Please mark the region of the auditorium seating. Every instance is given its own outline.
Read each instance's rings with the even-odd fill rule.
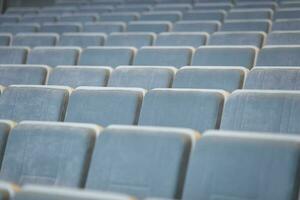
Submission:
[[[266,41],[266,45],[300,45],[300,32],[296,31],[274,31],[274,32],[269,33]]]
[[[283,20],[278,20],[274,21],[272,27],[272,31],[296,31],[300,30],[300,20],[298,19],[291,19],[285,20],[287,19],[281,19]]]
[[[114,32],[123,32],[125,29],[125,23],[119,22],[88,22],[90,23],[85,23],[83,27],[83,32],[99,32],[108,34]]]
[[[256,19],[261,20],[259,19],[271,20],[273,15],[273,11],[268,9],[257,9],[253,10],[249,9],[250,10],[244,9],[234,9],[236,10],[231,10],[228,14],[226,18],[226,20],[254,20]]]
[[[199,2],[199,0],[197,4],[197,2],[195,2],[194,7],[193,9],[196,10],[222,10],[227,11],[233,8],[233,4],[230,2],[216,2],[216,3],[209,1],[211,2]]]
[[[39,29],[39,25],[37,24],[31,23],[13,24],[15,23],[10,24],[6,23],[8,24],[1,24],[0,27],[0,33],[9,33],[13,35],[17,34],[18,33],[30,33],[37,32]]]
[[[226,12],[225,14],[225,12],[221,10],[217,11],[198,11],[192,10],[194,11],[189,11],[184,13],[182,20],[186,21],[201,20],[212,20],[222,22],[224,20]]]
[[[128,23],[127,30],[129,32],[153,32],[155,33],[166,32],[170,31],[172,27],[172,23],[165,21],[160,22],[160,21],[132,21]]]
[[[23,16],[20,20],[20,22],[25,23],[37,23],[41,24],[42,23],[55,22],[57,21],[57,17],[56,15],[52,15],[48,14],[49,15],[37,15],[39,16],[35,15]]]
[[[154,45],[157,46],[191,46],[195,48],[199,47],[200,46],[205,45],[207,41],[209,36],[207,33],[203,33],[199,32],[200,33],[194,32],[165,32],[167,33],[162,33],[158,35]]]
[[[100,17],[101,21],[112,21],[110,22],[117,21],[115,22],[120,21],[125,23],[129,23],[127,22],[138,20],[140,15],[138,14],[140,13],[132,12],[114,12],[112,13],[103,13]]]
[[[271,26],[271,22],[268,20],[226,20],[222,26],[221,29],[221,31],[259,31],[267,33],[269,32]]]
[[[100,33],[65,33],[61,35],[59,40],[57,44],[57,46],[75,46],[79,47],[84,48],[91,46],[103,46],[106,39],[106,34]]]
[[[25,64],[28,52],[29,52],[29,49],[25,47],[0,47],[0,64]]]
[[[69,14],[67,15],[63,15],[57,19],[59,20],[57,21],[64,22],[81,22],[79,23],[91,22],[96,21],[98,19],[98,15],[96,14]]]
[[[41,32],[55,33],[60,34],[68,32],[77,32],[81,31],[82,27],[83,26],[79,23],[69,22],[59,22],[52,23],[54,22],[47,22],[49,23],[45,23],[41,26],[40,31]]]
[[[13,37],[12,44],[12,46],[26,46],[31,48],[39,46],[55,46],[59,36],[57,34],[41,33],[20,33]]]
[[[180,21],[174,24],[173,26],[174,26],[172,30],[174,32],[203,32],[212,33],[219,30],[219,29],[221,25],[218,21],[214,21],[210,20],[204,21],[200,20],[202,21]]]
[[[274,16],[275,19],[295,19],[300,18],[300,9],[298,8],[281,8],[277,10]]]
[[[134,47],[139,48],[143,46],[151,46],[153,42],[156,37],[156,35],[152,33],[113,33],[109,35],[106,42],[106,46],[130,46]]]
[[[144,21],[166,21],[175,22],[181,19],[182,17],[182,13],[177,11],[150,11],[142,13],[139,19],[139,20]]]

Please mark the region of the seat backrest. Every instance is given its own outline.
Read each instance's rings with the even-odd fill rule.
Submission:
[[[266,41],[266,45],[300,45],[300,31],[274,31],[270,33],[269,33],[267,38]]]
[[[139,19],[139,20],[146,21],[167,21],[174,22],[179,21],[182,17],[182,13],[177,11],[150,11],[142,13]]]
[[[2,33],[4,34],[0,34],[0,46],[9,46],[11,44],[12,36],[13,35],[6,33]]]
[[[0,47],[0,64],[25,64],[27,57],[27,55],[30,49],[25,47]]]
[[[209,10],[221,10],[228,11],[234,7],[232,3],[230,2],[220,2],[212,3],[214,2],[210,3],[196,2],[195,3],[193,7],[193,10],[200,10],[204,11]]]
[[[7,23],[16,23],[20,21],[21,17],[22,16],[16,15],[1,15],[0,18],[0,24]]]
[[[300,27],[300,20],[298,19],[281,19],[283,20],[278,20],[274,21],[272,27],[272,31],[299,31]]]
[[[172,27],[172,23],[165,21],[154,21],[156,22],[150,21],[133,21],[128,23],[127,30],[129,32],[152,32],[157,33],[166,32],[170,31]]]
[[[192,130],[186,129],[158,128],[153,127],[111,126],[103,130],[98,138],[96,144],[87,181],[86,188],[90,189],[106,191],[120,192],[135,196],[141,199],[145,197],[153,196],[170,199],[174,198],[179,199],[181,195],[183,182],[189,156],[196,138],[199,137],[198,133]],[[155,148],[155,152],[153,155],[153,148]],[[125,154],[127,159],[123,159]]]
[[[119,21],[127,23],[131,21],[139,20],[138,19],[140,15],[140,14],[136,12],[125,12],[117,13],[119,12],[115,12],[111,13],[103,13],[100,17],[101,21]]]
[[[57,21],[57,17],[56,15],[52,15],[48,14],[49,15],[30,15],[24,16],[22,17],[20,22],[25,23],[37,23],[41,24],[44,23],[55,22]]]
[[[181,19],[185,21],[202,20],[213,20],[221,22],[224,20],[226,14],[227,13],[221,10],[213,11],[197,11],[193,10],[191,11],[185,12],[183,15],[183,19]]]
[[[13,23],[14,24],[4,24],[0,25],[0,33],[9,33],[13,35],[17,34],[18,33],[30,33],[37,32],[39,30],[40,26],[38,24],[30,23],[21,23],[17,24]]]
[[[51,33],[44,34],[42,33],[20,33],[13,37],[12,44],[12,46],[27,46],[32,48],[38,46],[55,46],[57,41],[59,37],[59,35]]]
[[[273,16],[273,11],[270,9],[269,9],[258,8],[254,10],[252,9],[235,9],[230,11],[226,17],[226,20],[249,20],[262,19],[271,20]]]
[[[156,37],[156,35],[152,33],[113,33],[109,35],[105,45],[108,46],[130,46],[134,47],[139,48],[143,46],[151,46],[153,42]]]
[[[172,31],[175,32],[203,32],[212,33],[218,31],[221,25],[220,22],[216,21],[179,21],[181,22],[174,23]]]
[[[41,27],[40,32],[54,33],[61,34],[68,32],[80,32],[82,28],[82,25],[80,23],[64,22],[57,23],[59,22],[55,23],[44,23]]]
[[[102,46],[104,43],[106,39],[106,34],[98,33],[65,33],[61,35],[59,40],[57,46],[77,46],[83,48],[85,48],[89,46]]]
[[[81,23],[92,22],[96,21],[99,17],[97,14],[91,13],[90,14],[86,13],[84,14],[73,14],[63,15],[58,18],[58,21],[61,22],[79,22]]]
[[[139,125],[156,126],[162,126],[181,127],[190,128],[202,132],[208,129],[215,129],[219,127],[220,119],[224,100],[227,94],[226,92],[219,90],[183,89],[154,89],[146,93],[143,103],[139,120]]]
[[[122,32],[125,30],[126,26],[126,24],[122,22],[93,22],[89,23],[85,23],[83,27],[83,32],[99,32],[109,34],[113,32]]]
[[[221,26],[221,31],[259,31],[267,33],[269,32],[271,26],[271,22],[268,20],[226,20],[222,27]]]
[[[276,11],[274,15],[274,19],[276,20],[281,19],[299,19],[300,17],[300,8],[281,8],[277,10]]]

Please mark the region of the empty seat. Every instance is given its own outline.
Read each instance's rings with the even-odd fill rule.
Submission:
[[[177,11],[148,11],[150,12],[146,12],[142,13],[139,19],[139,20],[146,21],[167,21],[174,22],[180,20],[182,17],[182,13]]]
[[[266,41],[266,45],[300,45],[300,31],[276,31],[269,33]]]
[[[150,127],[118,126],[111,126],[102,131],[97,140],[87,180],[86,188],[91,189],[105,191],[121,192],[136,196],[141,199],[152,196],[164,198],[180,198],[184,179],[184,175],[188,164],[188,158],[196,139],[200,136],[196,131],[185,129],[162,128]],[[155,153],[152,152],[155,147]],[[123,158],[126,154],[126,159]]]
[[[0,85],[6,86],[19,84],[32,85],[44,85],[46,80],[49,69],[47,66],[39,65],[41,66],[29,65],[0,65]]]
[[[0,34],[0,46],[9,46],[11,42],[12,38],[12,35],[11,34],[7,34],[3,33],[4,34]]]
[[[61,35],[59,40],[57,46],[77,46],[83,48],[85,48],[89,46],[102,46],[104,43],[106,39],[106,34],[98,33],[65,33]]]
[[[240,66],[245,67],[249,69],[253,67],[255,64],[257,49],[254,47],[246,47],[238,46],[234,47],[230,46],[202,46],[197,49],[193,57],[192,64],[194,66]]]
[[[71,47],[35,47],[35,48],[31,50],[28,56],[27,63],[28,64],[42,64],[47,65],[51,67],[55,67],[58,65],[76,65],[77,63],[78,58],[81,51],[79,48]]]
[[[27,55],[29,51],[29,49],[25,47],[0,47],[0,64],[24,64],[26,61]]]
[[[256,66],[300,66],[300,58],[299,56],[300,46],[294,45],[290,46],[266,46],[260,50],[259,54],[258,54]]]
[[[112,73],[109,80],[108,85],[110,87],[135,87],[147,89],[147,90],[155,88],[167,88],[171,87],[172,82],[176,72],[176,68],[170,67],[162,67],[154,66],[156,67],[146,66],[120,66],[115,69]]]
[[[52,15],[48,14],[50,15],[36,15],[24,16],[21,18],[21,22],[24,23],[39,23],[39,24],[51,22],[55,22],[57,21],[57,17],[56,15]]]
[[[112,6],[107,6],[103,5],[99,4],[101,5],[89,4],[91,5],[87,5],[84,7],[80,7],[80,9],[76,12],[83,13],[95,13],[100,14],[109,12],[113,11],[114,7]]]
[[[259,9],[257,8],[265,9],[269,9],[276,10],[277,6],[278,6],[276,2],[268,1],[254,2],[248,1],[250,2],[237,2],[237,5],[236,3],[235,8],[240,9]]]
[[[159,4],[155,5],[155,8],[154,6],[153,10],[158,11],[178,11],[185,12],[191,9],[192,9],[192,8],[191,4],[185,3],[187,4]]]
[[[173,27],[172,31],[175,32],[203,32],[212,33],[218,31],[221,25],[219,22],[215,21],[181,21],[174,24]]]
[[[152,6],[146,5],[132,5],[124,4],[126,5],[121,5],[117,6],[114,10],[114,12],[143,12],[150,11],[152,8]]]
[[[111,72],[111,68],[106,67],[78,66],[58,66],[50,72],[47,84],[50,85],[63,85],[75,88],[81,86],[106,86],[108,79],[109,76]]]
[[[244,79],[248,71],[242,67],[184,67],[177,71],[173,84],[172,88],[187,88],[210,89],[221,89],[226,91],[231,92],[237,89],[241,89],[243,87]]]
[[[212,34],[210,38],[209,39],[208,45],[228,45],[233,46],[231,45],[244,46],[242,45],[249,46],[254,46],[258,48],[260,48],[263,46],[265,37],[266,37],[266,34],[262,32],[217,32],[213,34]]]
[[[41,27],[40,32],[56,33],[60,34],[68,32],[80,32],[82,28],[80,23],[65,22],[61,22],[59,23],[44,23]]]
[[[247,76],[247,80],[246,78],[244,89],[254,89],[275,90],[300,90],[300,81],[299,77],[300,69],[299,67],[291,67],[293,68],[285,67],[254,67]]]
[[[220,2],[212,3],[214,2],[208,3],[198,2],[200,3],[195,3],[193,9],[196,10],[204,10],[202,11],[211,10],[221,10],[228,11],[233,8],[233,4],[230,2],[223,2],[225,3]]]
[[[286,19],[288,20],[281,19],[283,20],[278,20],[274,21],[272,27],[272,31],[299,31],[300,29],[300,20],[298,19]]]
[[[221,129],[247,131],[257,131],[279,133],[293,133],[298,134],[300,130],[300,124],[298,123],[300,119],[299,113],[300,93],[295,91],[281,91],[247,90],[237,90],[230,95],[225,104],[221,125]]]
[[[5,153],[0,174],[1,179],[3,180],[22,185],[29,184],[53,185],[71,187],[83,187],[88,165],[90,160],[96,136],[98,133],[100,128],[95,125],[74,124],[53,122],[32,122],[24,121],[19,124],[13,129],[9,135]],[[76,155],[76,159],[74,159],[74,155]]]
[[[200,33],[194,32],[172,32],[168,33],[162,33],[158,35],[154,45],[157,46],[189,46],[196,47],[196,48],[200,46],[205,45],[209,36],[207,33],[203,33],[199,32]]]
[[[193,10],[184,13],[183,16],[182,20],[188,21],[199,20],[213,20],[222,22],[224,19],[226,12],[220,10],[216,11],[197,11]]]
[[[178,68],[182,66],[189,65],[190,65],[192,56],[194,51],[194,49],[190,47],[142,47],[138,52],[134,61],[134,65],[145,65],[156,66],[154,65],[161,66],[174,66]]]
[[[140,15],[138,14],[140,13],[130,12],[125,12],[117,13],[119,12],[115,12],[113,13],[105,13],[100,16],[100,20],[103,21],[119,21],[127,23],[131,21],[139,20],[138,19]]]
[[[73,122],[94,123],[99,124],[102,126],[106,126],[112,124],[126,124],[130,125],[137,124],[137,122],[145,90],[136,88],[115,88],[93,87],[78,87],[72,94],[69,101],[66,114],[65,121]]]
[[[226,20],[247,20],[262,19],[271,20],[273,16],[273,11],[269,9],[259,9],[259,8],[254,10],[250,9],[239,9],[231,10],[228,14],[226,18]]]
[[[49,33],[20,33],[15,36],[14,37],[12,41],[12,46],[27,46],[32,48],[38,46],[55,46],[56,43],[59,37],[57,34]]]
[[[20,21],[21,17],[18,15],[1,15],[0,18],[0,24],[7,23],[16,23]]]
[[[87,14],[75,14],[63,15],[57,19],[59,20],[57,21],[64,22],[81,22],[79,23],[91,22],[95,21],[100,17],[96,14],[92,14],[94,13],[89,14],[85,13]]]
[[[105,66],[110,66],[115,68],[116,67],[120,65],[131,65],[133,61],[133,59],[135,55],[136,49],[131,47],[89,47],[85,49],[84,49],[80,56],[79,65],[84,65]]]
[[[141,21],[133,21],[128,23],[127,30],[129,32],[152,32],[157,33],[166,32],[170,31],[172,27],[172,23],[168,22],[163,22]]]
[[[297,198],[297,191],[299,187],[298,178],[298,163],[300,148],[298,137],[286,136],[279,136],[257,133],[241,133],[221,131],[208,131],[201,139],[197,141],[194,151],[193,151],[189,165],[182,199],[187,200],[208,199],[212,196],[222,196],[223,199],[230,199],[237,195],[237,199],[251,199],[253,195],[261,197],[266,200],[282,199],[289,200]],[[262,189],[263,185],[268,185],[266,189]],[[227,183],[230,179],[230,184]]]
[[[300,18],[300,9],[298,8],[281,8],[276,11],[274,15],[274,19],[296,19]]]
[[[300,8],[300,6],[299,2],[295,1],[294,2],[292,1],[288,1],[284,2],[286,1],[281,1],[280,4],[280,9],[285,8]]]
[[[3,157],[5,152],[5,148],[7,141],[7,140],[9,133],[11,130],[15,125],[16,124],[12,121],[6,120],[0,120],[0,164],[2,164]],[[3,189],[3,184],[4,183],[0,182],[0,188],[1,194]],[[1,199],[4,200],[6,200],[5,198],[3,199],[3,195],[1,195]],[[9,198],[6,199],[9,200]]]
[[[95,22],[91,23],[85,23],[83,27],[83,32],[100,32],[108,34],[114,32],[123,32],[125,30],[126,26],[126,24],[122,22]]]
[[[130,46],[134,47],[139,48],[143,46],[151,46],[153,42],[156,37],[156,35],[152,33],[144,33],[140,32],[142,33],[114,33],[110,34],[106,42],[106,46]]]
[[[18,33],[30,33],[37,32],[39,29],[39,25],[37,24],[27,24],[23,23],[25,24],[4,24],[0,25],[0,32],[5,33],[9,33],[14,35]]]
[[[268,33],[271,26],[271,22],[268,20],[227,20],[223,25],[221,28],[221,31],[259,31]]]
[[[146,93],[143,103],[139,120],[139,125],[154,126],[165,126],[180,127],[191,128],[196,130],[202,132],[208,129],[215,129],[219,128],[220,118],[224,100],[227,94],[227,93],[221,90],[211,90],[189,89],[154,89]]]
[[[69,88],[65,87],[36,86],[28,85],[16,85],[7,87],[1,96],[0,101],[0,119],[8,119],[16,121],[27,120],[52,121],[61,121],[64,116],[64,112],[68,97],[70,92]]]

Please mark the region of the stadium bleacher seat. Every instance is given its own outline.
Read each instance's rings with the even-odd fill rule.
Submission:
[[[139,13],[133,12],[125,12],[117,13],[119,12],[114,12],[112,13],[104,13],[100,16],[100,20],[103,21],[119,21],[127,23],[131,21],[135,21],[139,19]]]
[[[63,15],[60,17],[58,19],[59,22],[74,22],[78,23],[79,21],[80,23],[93,22],[95,21],[100,17],[96,14],[70,14],[68,15]]]
[[[191,9],[192,9],[192,8],[191,4],[185,3],[187,4],[156,4],[154,8],[153,6],[153,10],[158,11],[176,11],[185,12]]]
[[[147,90],[157,88],[170,88],[174,77],[177,70],[173,67],[145,66],[120,66],[115,69],[112,73],[109,79],[108,86],[111,87],[135,87],[147,89]]]
[[[242,89],[245,78],[248,72],[248,70],[242,67],[202,67],[197,66],[193,67],[184,67],[178,70],[175,77],[172,88],[186,88],[209,89],[221,89],[226,91],[231,92],[237,89]]]
[[[197,20],[195,21],[202,20],[210,20],[222,22],[224,20],[226,12],[225,14],[225,12],[221,10],[213,11],[200,11],[190,10],[192,11],[184,12],[182,20],[185,21],[192,21]]]
[[[44,185],[51,185],[71,187],[84,187],[84,178],[88,164],[90,160],[95,139],[100,129],[98,126],[92,125],[75,124],[52,122],[36,122],[24,121],[14,127],[8,136],[8,140],[2,164],[2,169],[0,173],[0,178],[6,181],[21,185],[32,183]],[[73,155],[76,155],[76,159],[74,159]],[[10,167],[14,165],[14,169]]]
[[[140,109],[145,91],[139,88],[122,88],[88,87],[79,87],[74,91],[72,93],[68,105],[66,114],[65,121],[71,122],[94,123],[98,124],[102,126],[106,126],[112,124],[119,124],[132,125],[137,123],[139,111]]]
[[[221,29],[221,31],[259,31],[268,33],[271,27],[271,22],[268,20],[226,20],[222,26]]]
[[[79,65],[83,65],[102,66],[109,66],[114,68],[120,65],[131,65],[133,61],[133,59],[135,55],[136,49],[131,47],[88,47],[82,51],[79,61]]]
[[[278,20],[274,21],[272,27],[272,31],[299,31],[300,29],[300,19],[281,19],[283,20]]]
[[[221,25],[218,21],[213,21],[210,20],[206,21],[180,21],[176,23],[174,23],[172,31],[175,32],[203,32],[212,33],[218,31]]]
[[[113,33],[109,35],[105,44],[107,46],[131,46],[137,48],[139,48],[143,46],[151,46],[156,37],[156,35],[152,33],[144,33],[140,32],[132,33],[127,32],[125,33]]]
[[[235,6],[236,9],[272,9],[273,11],[277,9],[278,6],[276,2],[269,1],[253,2],[249,1],[247,2],[237,2]]]
[[[139,20],[144,21],[167,21],[174,22],[179,21],[182,17],[182,13],[177,11],[147,11],[149,12],[145,12],[141,13]]]
[[[274,15],[274,18],[275,20],[280,19],[295,19],[300,18],[300,8],[281,8],[277,10],[276,11]]]
[[[125,31],[126,25],[125,23],[121,22],[88,22],[90,23],[85,23],[83,27],[83,32],[100,32],[108,34],[114,32],[121,32]]]
[[[152,8],[152,6],[146,5],[119,5],[121,6],[117,6],[114,10],[114,12],[143,12],[150,11]]]
[[[300,45],[300,31],[274,31],[270,33],[269,33],[267,38],[266,41],[266,45]]]
[[[20,21],[21,17],[18,15],[8,15],[10,16],[5,15],[1,15],[0,18],[0,24],[7,23],[16,23]]]
[[[30,33],[37,32],[39,30],[40,26],[38,24],[30,23],[22,23],[17,24],[4,24],[0,25],[0,33],[9,33],[13,35],[14,35],[18,33]]]
[[[0,101],[0,119],[7,119],[16,121],[27,120],[52,121],[61,121],[64,116],[64,112],[70,91],[70,89],[66,87],[58,86],[57,87],[51,86],[22,85],[21,85],[14,85],[6,88],[1,96]]]
[[[43,64],[47,65],[51,67],[55,67],[59,65],[76,65],[78,60],[81,49],[80,48],[72,47],[36,47],[32,49],[28,55],[27,64]]]
[[[214,2],[210,3],[209,2],[205,3],[200,3],[195,2],[193,9],[194,10],[201,10],[205,11],[206,10],[222,10],[227,11],[233,8],[233,4],[231,2],[219,3],[212,3]]]
[[[25,64],[28,52],[29,52],[29,49],[26,47],[0,47],[0,64]]]
[[[53,33],[62,34],[68,32],[80,32],[82,28],[82,25],[80,23],[66,22],[56,22],[52,23],[48,22],[50,23],[45,23],[41,26],[40,31],[41,32]]]
[[[132,21],[128,23],[127,30],[129,32],[152,32],[157,33],[166,32],[170,31],[172,27],[172,23],[165,21]]]
[[[52,33],[19,33],[13,37],[12,44],[12,46],[26,46],[31,48],[39,46],[55,46],[57,41],[59,37],[59,35]]]
[[[52,22],[56,22],[57,21],[57,17],[56,15],[52,15],[48,14],[50,15],[39,15],[23,16],[20,20],[20,22],[25,23],[39,23],[39,24]]]
[[[269,9],[254,9],[256,10],[248,9],[234,9],[236,10],[231,10],[226,17],[226,20],[249,20],[262,19],[271,20],[273,16],[273,11]]]
[[[208,129],[217,129],[219,126],[222,109],[224,100],[227,94],[225,91],[219,90],[184,89],[154,89],[147,92],[144,98],[138,125],[149,126],[165,126],[190,128],[202,132]]]
[[[4,34],[0,34],[0,46],[9,46],[11,42],[12,38],[12,35],[10,34],[2,33]]]
[[[100,46],[104,45],[104,43],[107,37],[106,34],[100,33],[65,33],[61,35],[59,40],[57,44],[57,46],[75,46],[83,48],[85,48],[89,46]]]
[[[47,85],[61,85],[68,86],[74,88],[81,86],[106,86],[109,76],[112,70],[112,69],[107,67],[85,66],[58,66],[52,70],[51,71],[48,78]],[[0,70],[1,72],[1,67]]]

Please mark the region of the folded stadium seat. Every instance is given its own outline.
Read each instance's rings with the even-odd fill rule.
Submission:
[[[150,46],[152,45],[155,38],[156,38],[156,34],[148,32],[143,33],[141,32],[131,33],[128,32],[124,33],[113,33],[108,36],[105,46],[130,46],[134,47],[139,48],[143,46]]]
[[[39,23],[39,24],[52,22],[52,23],[57,21],[57,17],[56,15],[52,15],[48,14],[50,15],[37,15],[23,16],[20,20],[20,22],[25,23]]]
[[[256,66],[293,66],[297,67],[300,66],[300,59],[299,55],[300,47],[299,45],[284,46],[280,45],[281,46],[266,46],[260,50],[259,54],[258,54]]]
[[[72,47],[36,47],[32,49],[28,55],[27,62],[27,64],[42,64],[47,65],[51,67],[55,67],[59,65],[76,65],[78,60],[81,49],[80,48]]]
[[[205,45],[209,37],[210,36],[206,33],[204,32],[171,32],[167,33],[162,33],[158,35],[156,40],[155,41],[154,45],[157,46],[191,46],[195,48],[199,47],[200,46]]]
[[[57,21],[64,22],[78,22],[76,23],[81,22],[79,23],[92,22],[97,21],[99,17],[99,15],[91,13],[91,14],[86,13],[84,14],[75,14],[63,15],[57,19],[59,20]]]
[[[26,85],[44,85],[47,77],[48,71],[50,70],[49,67],[42,65],[0,65],[0,85],[5,86],[21,84]]]
[[[218,45],[223,46],[227,45],[234,46],[232,45],[243,46],[254,46],[258,48],[261,48],[264,44],[265,38],[268,36],[263,32],[256,32],[252,31],[250,32],[217,32],[213,34],[209,37],[208,45]]]
[[[47,186],[35,185],[27,185],[23,186],[21,191],[20,191],[15,194],[15,200],[24,200],[28,199],[33,200],[41,200],[45,199],[50,200],[101,200],[137,200],[133,197],[131,197],[127,195],[115,194],[114,193],[98,192],[86,190],[82,190],[70,188],[57,187],[51,186],[52,187]],[[0,187],[1,189],[1,184]]]
[[[39,46],[55,46],[56,43],[59,37],[59,35],[52,33],[19,33],[13,37],[12,44],[12,46],[27,46],[31,48]]]
[[[245,82],[244,89],[253,89],[274,90],[300,90],[300,80],[299,78],[300,68],[298,67],[254,67],[247,76],[247,78]]]
[[[300,31],[274,31],[270,33],[269,33],[267,38],[266,41],[266,45],[300,45]]]
[[[289,19],[285,20],[278,20],[274,21],[272,27],[272,31],[299,31],[300,29],[300,19]]]
[[[8,137],[5,154],[3,160],[0,175],[1,180],[7,181],[21,185],[30,184],[53,185],[71,187],[83,187],[96,137],[100,131],[100,127],[88,124],[79,124],[52,122],[23,121],[12,129]],[[73,158],[76,154],[76,159]]]
[[[0,18],[0,24],[7,23],[16,23],[20,21],[21,17],[22,16],[16,15],[7,15],[9,16],[5,15],[1,15]]]
[[[107,37],[106,34],[100,33],[65,33],[61,35],[59,40],[57,44],[57,46],[77,46],[83,48],[85,48],[89,46],[100,46],[104,45],[104,43]]]
[[[237,90],[230,95],[226,102],[224,107],[221,125],[221,129],[245,131],[260,131],[276,133],[289,133],[298,134],[300,130],[300,124],[298,123],[300,119],[298,113],[299,113],[300,93],[296,91],[270,90]]]
[[[85,66],[58,66],[52,70],[49,75],[48,82],[47,80],[47,85],[63,85],[75,88],[81,86],[106,86],[109,76],[112,70],[111,68],[107,67]]]
[[[0,101],[0,119],[8,119],[16,121],[27,120],[52,121],[63,121],[64,113],[70,91],[70,88],[66,87],[43,86],[29,85],[14,85],[6,88],[1,96]]]
[[[115,69],[112,73],[109,79],[108,87],[134,87],[143,88],[149,90],[155,88],[170,88],[172,84],[175,74],[177,70],[173,67],[145,66],[120,66]]]
[[[198,140],[192,154],[187,173],[182,200],[191,200],[208,199],[213,196],[223,199],[250,199],[255,195],[257,199],[272,200],[288,200],[297,199],[299,184],[299,167],[298,163],[300,150],[300,145],[298,137],[278,135],[272,135],[257,133],[247,133],[223,131],[208,131],[203,135],[202,139]]]
[[[268,1],[254,2],[248,1],[250,2],[236,2],[236,4],[234,8],[239,9],[271,9],[275,11],[276,10],[278,6],[276,2]]]
[[[299,19],[300,17],[300,8],[281,8],[277,10],[276,11],[274,15],[274,18],[275,20],[280,19]]]
[[[193,57],[192,64],[190,65],[197,66],[238,66],[245,67],[249,69],[250,69],[255,65],[256,57],[258,49],[254,47],[246,46],[200,46],[196,51]]]
[[[11,42],[12,38],[12,35],[7,33],[8,34],[4,33],[2,34],[0,34],[0,46],[9,46]]]
[[[126,24],[122,22],[93,22],[89,23],[85,23],[83,27],[83,32],[100,32],[108,34],[114,32],[121,32],[125,31],[126,27]]]
[[[226,12],[221,10],[213,11],[196,11],[192,10],[184,13],[183,16],[182,20],[187,21],[192,21],[197,20],[195,21],[204,20],[212,20],[222,22],[224,19]]]
[[[230,2],[225,3],[227,2],[223,3],[195,3],[193,7],[193,10],[202,10],[204,11],[209,10],[221,10],[228,11],[234,7],[232,3]]]
[[[161,47],[142,47],[138,52],[136,56],[134,61],[134,65],[149,66],[173,66],[177,68],[179,68],[186,65],[190,65],[191,64],[191,60],[194,52],[194,48],[181,46],[182,47],[173,47],[175,46],[169,47],[163,46]]]
[[[152,6],[148,5],[133,5],[126,4],[118,6],[112,11],[117,12],[143,12],[150,11],[152,8]]]
[[[64,22],[57,22],[55,23],[45,23],[41,26],[40,31],[40,32],[55,33],[62,34],[68,32],[80,32],[82,28],[82,25],[80,23]]]
[[[27,57],[27,55],[30,49],[26,47],[0,47],[0,64],[25,64]]]
[[[153,10],[158,11],[176,11],[185,12],[193,8],[192,5],[187,3],[177,4],[173,3],[175,4],[156,4],[154,8],[153,9]]]
[[[131,21],[135,21],[139,19],[140,16],[139,13],[133,12],[113,12],[111,13],[104,13],[101,15],[100,16],[100,21],[114,21],[127,23]]]
[[[221,31],[259,31],[268,33],[271,28],[271,21],[267,20],[226,20],[221,28]]]
[[[169,128],[147,127],[121,126],[111,126],[103,130],[97,139],[85,188],[103,191],[121,192],[136,196],[141,199],[152,196],[164,198],[180,198],[189,156],[195,142],[200,136],[197,132],[189,129],[179,129]]]
[[[38,32],[38,31],[40,27],[38,24],[32,23],[23,23],[15,24],[9,23],[11,24],[4,24],[0,25],[0,33],[9,33],[13,35],[17,34],[18,33],[29,33]]]
[[[139,20],[144,21],[167,21],[174,22],[179,21],[182,17],[182,13],[179,11],[147,11],[149,12],[145,12],[141,13]]]
[[[69,101],[66,114],[65,121],[70,122],[95,123],[102,126],[106,126],[112,124],[122,124],[133,125],[137,124],[139,114],[145,90],[138,88],[116,88],[94,87],[78,87],[72,94]]]
[[[221,25],[221,23],[217,21],[213,21],[209,20],[210,21],[182,21],[175,23],[174,24],[172,30],[174,32],[206,32],[210,34],[211,33],[218,31]]]
[[[257,19],[258,20],[262,19],[267,20],[271,20],[273,16],[273,11],[270,9],[262,9],[259,8],[255,9],[233,9],[229,12],[228,13],[226,17],[226,20],[253,20]]]
[[[166,32],[170,31],[172,27],[172,23],[171,23],[167,21],[133,21],[128,23],[127,30],[129,32],[152,32],[157,33]]]
[[[244,79],[249,71],[242,67],[200,67],[184,67],[178,70],[175,77],[172,88],[187,88],[210,89],[221,89],[226,91],[231,92],[237,89],[241,89],[243,87]]]

